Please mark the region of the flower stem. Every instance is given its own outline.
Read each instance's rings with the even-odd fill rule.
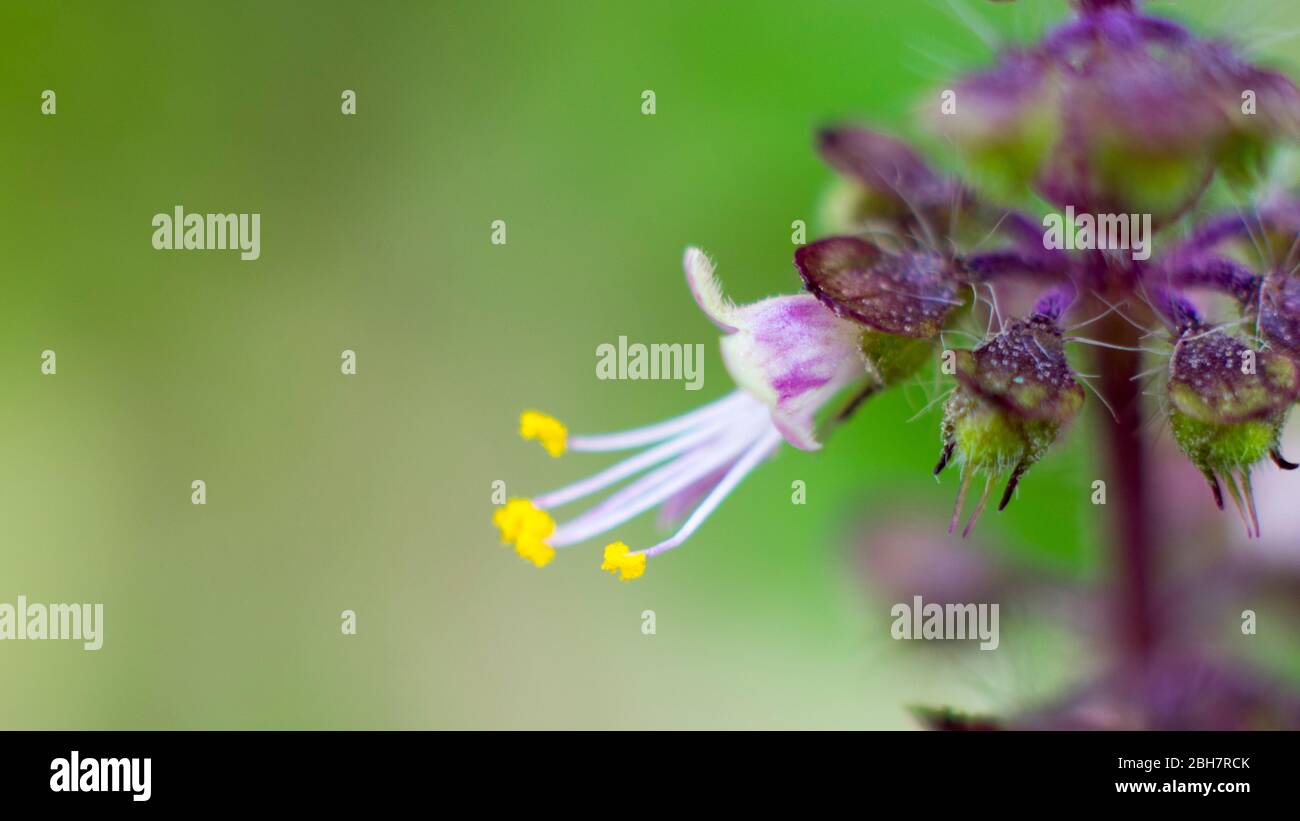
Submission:
[[[1105,464],[1109,479],[1106,499],[1111,511],[1113,561],[1117,575],[1114,581],[1115,604],[1112,627],[1121,661],[1139,670],[1145,669],[1157,642],[1157,626],[1153,603],[1152,577],[1158,550],[1152,516],[1147,453],[1142,432],[1141,384],[1135,377],[1142,370],[1139,351],[1098,348],[1096,353],[1101,379],[1100,391],[1109,397],[1114,407],[1115,419],[1102,413],[1101,430]],[[1140,332],[1121,317],[1112,315],[1105,338],[1126,346],[1140,346]]]

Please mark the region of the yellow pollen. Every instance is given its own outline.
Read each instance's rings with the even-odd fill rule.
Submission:
[[[567,440],[567,430],[565,426],[553,417],[537,411],[525,411],[520,418],[520,436],[526,440],[537,439],[552,457],[558,457],[565,452]]]
[[[627,581],[640,577],[644,573],[646,565],[646,556],[641,553],[632,553],[627,545],[619,540],[606,546],[604,553],[604,561],[600,568],[619,575],[622,581]]]
[[[533,563],[537,567],[543,567],[553,559],[556,553],[555,549],[540,539],[529,536],[524,536],[517,542],[515,548],[518,555],[522,558]]]
[[[540,568],[552,560],[556,552],[546,541],[554,531],[556,526],[554,519],[527,499],[516,498],[510,500],[502,507],[495,511],[492,518],[493,524],[501,530],[502,544],[514,544],[517,554]]]

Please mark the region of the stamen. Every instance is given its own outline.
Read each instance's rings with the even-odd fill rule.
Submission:
[[[513,545],[525,534],[539,535],[543,539],[555,529],[554,521],[547,513],[537,508],[529,499],[513,498],[493,513],[492,522],[501,531],[502,543]]]
[[[675,481],[685,474],[694,475],[703,449],[698,449],[693,453],[684,455],[631,483],[608,497],[581,515],[585,517],[616,510],[635,501],[643,495],[666,483]],[[718,446],[722,442],[715,442],[703,447],[710,448]]]
[[[557,547],[567,546],[603,533],[660,503],[732,460],[753,442],[757,431],[747,426],[740,431],[705,447],[695,454],[684,456],[620,492],[618,499],[612,498],[596,508],[561,526],[556,532],[550,543]]]
[[[564,453],[566,446],[567,430],[565,426],[553,417],[537,411],[525,411],[520,418],[520,436],[526,440],[538,440],[552,457],[558,457]]]
[[[644,573],[647,558],[644,553],[631,553],[629,547],[620,540],[605,546],[604,560],[600,568],[611,573],[618,574],[623,581],[629,581],[639,577]]]
[[[621,432],[573,437],[569,440],[569,447],[574,451],[597,452],[627,450],[662,441],[711,420],[716,416],[735,409],[737,405],[748,403],[758,405],[757,401],[741,391],[735,391],[727,396],[677,417],[641,428]]]
[[[501,532],[503,544],[513,544],[518,555],[540,568],[554,559],[555,551],[547,541],[555,529],[555,522],[548,514],[540,510],[526,499],[512,499],[494,513],[492,519]]]
[[[679,436],[616,464],[588,478],[535,498],[532,502],[540,509],[552,509],[580,499],[645,470],[669,458],[692,448],[711,437],[718,435],[730,421],[725,419],[710,422],[699,428]]]
[[[720,482],[699,505],[679,530],[672,537],[642,552],[648,557],[654,556],[678,546],[691,536],[698,528],[752,470],[777,448],[783,439],[782,435],[774,428],[766,432],[730,469]]]
[[[609,514],[635,502],[645,495],[668,483],[676,483],[683,477],[695,476],[697,481],[703,481],[709,474],[700,474],[699,463],[716,450],[735,443],[742,447],[759,435],[761,431],[771,426],[770,418],[766,412],[756,408],[753,412],[726,419],[725,429],[719,437],[711,441],[703,442],[691,451],[620,489],[566,524],[573,525],[578,521]]]
[[[516,552],[521,558],[531,562],[537,567],[542,567],[549,563],[555,556],[555,549],[541,540],[521,539],[515,546]]]

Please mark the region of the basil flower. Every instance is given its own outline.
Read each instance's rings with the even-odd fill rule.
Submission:
[[[531,410],[522,415],[520,432],[525,439],[537,439],[555,457],[567,452],[637,451],[634,455],[583,480],[532,499],[512,499],[493,515],[504,543],[513,545],[520,556],[540,567],[553,560],[556,550],[601,536],[650,508],[679,509],[699,501],[675,534],[651,547],[634,551],[621,541],[607,543],[602,568],[628,581],[645,572],[647,560],[683,544],[754,468],[786,442],[804,451],[820,448],[814,429],[816,412],[842,389],[867,374],[860,324],[841,318],[809,294],[778,296],[738,306],[724,296],[710,259],[694,247],[685,253],[684,265],[688,286],[702,312],[722,331],[722,358],[738,389],[721,399],[679,417],[639,428],[608,434],[573,436],[554,418]],[[580,515],[557,525],[550,511],[608,489],[624,480],[633,480]]]

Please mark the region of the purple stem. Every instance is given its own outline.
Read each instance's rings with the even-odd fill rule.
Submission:
[[[1120,659],[1137,674],[1146,669],[1158,640],[1158,628],[1153,602],[1153,567],[1159,550],[1152,522],[1148,456],[1142,434],[1141,384],[1136,378],[1141,369],[1140,351],[1097,348],[1096,357],[1101,377],[1100,390],[1114,406],[1115,419],[1103,413],[1100,417],[1104,458],[1110,479],[1106,497],[1111,513],[1113,551],[1118,575],[1116,582],[1115,636]],[[1135,348],[1141,345],[1140,332],[1117,314],[1107,318],[1104,337],[1116,344]],[[1113,302],[1124,299],[1123,292],[1111,294]]]

